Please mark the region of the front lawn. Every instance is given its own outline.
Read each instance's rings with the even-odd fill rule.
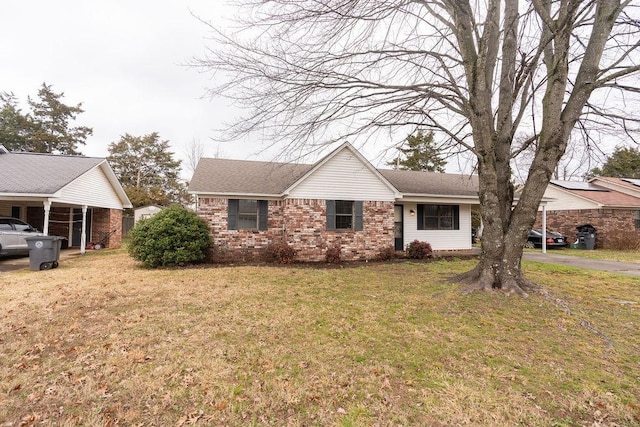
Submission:
[[[474,261],[405,262],[329,268],[258,266],[209,267],[174,270],[147,270],[139,268],[122,250],[97,252],[61,262],[60,268],[52,271],[0,273],[0,425],[316,425],[361,426],[380,425],[524,425],[529,426],[640,425],[640,279],[527,263],[527,273],[551,293],[523,298],[494,293],[461,294],[445,278],[473,267]]]

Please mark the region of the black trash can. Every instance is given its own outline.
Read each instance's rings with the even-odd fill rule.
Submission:
[[[576,227],[577,231],[578,249],[594,250],[596,243],[596,229],[590,224],[584,224]]]
[[[61,246],[63,238],[57,236],[34,236],[24,238],[27,242],[29,250],[30,270],[34,271],[45,270],[58,267]]]

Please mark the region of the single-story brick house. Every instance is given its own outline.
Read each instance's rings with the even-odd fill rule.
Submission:
[[[552,180],[546,190],[544,197],[549,200],[546,205],[547,228],[565,234],[571,243],[575,237],[577,225],[590,224],[596,229],[597,234],[596,245],[601,248],[611,247],[616,240],[623,239],[636,239],[640,242],[640,180],[619,178],[601,177],[595,177],[586,182]],[[541,214],[539,214],[537,224],[542,222]]]
[[[434,250],[466,250],[471,248],[471,208],[479,205],[477,176],[377,169],[349,143],[345,143],[315,164],[300,164],[204,158],[200,160],[189,186],[189,193],[196,196],[197,212],[208,223],[213,241],[214,257],[220,260],[259,257],[270,243],[283,239],[297,251],[297,259],[301,261],[323,261],[328,248],[339,242],[344,260],[374,259],[382,250],[391,247],[401,250],[414,239],[430,242]]]
[[[98,241],[111,232],[116,231],[108,238],[107,247],[117,247],[121,245],[122,237],[122,209],[133,207],[106,159],[78,156],[70,156],[17,152],[10,152],[0,144],[0,216],[12,216],[25,221],[49,235],[58,235],[66,238],[69,246],[79,247],[83,252],[87,242]]]

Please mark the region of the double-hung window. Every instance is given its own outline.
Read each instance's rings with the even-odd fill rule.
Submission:
[[[327,230],[346,230],[359,231],[363,230],[363,201],[333,200],[326,200],[326,210]]]
[[[443,205],[419,204],[417,208],[418,212],[417,223],[418,230],[459,230],[459,205]]]
[[[635,229],[640,229],[640,211],[634,211],[634,221]]]
[[[228,204],[228,230],[266,230],[268,227],[268,201],[264,200],[248,199],[229,199]]]

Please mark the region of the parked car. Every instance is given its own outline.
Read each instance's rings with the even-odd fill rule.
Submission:
[[[567,244],[567,238],[560,233],[553,231],[546,231],[546,246],[549,248],[556,248],[565,247]],[[525,248],[538,248],[542,247],[542,228],[533,228],[530,232],[527,240],[525,244]]]
[[[25,237],[44,235],[33,227],[17,218],[7,217],[0,217],[0,256],[17,255],[29,255],[29,250]]]

